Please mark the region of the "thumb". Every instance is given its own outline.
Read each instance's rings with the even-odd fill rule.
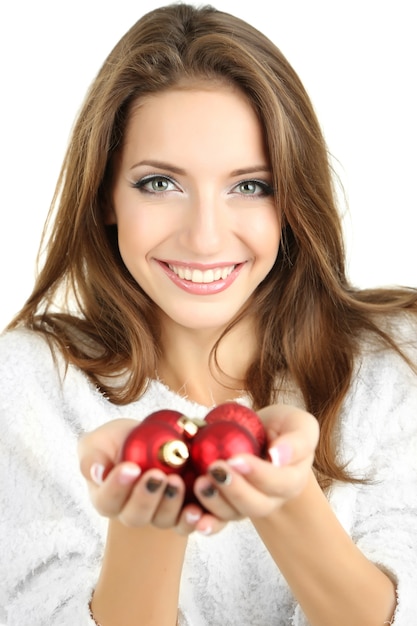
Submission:
[[[87,433],[81,437],[78,443],[78,455],[81,473],[88,482],[93,482],[98,485],[104,480],[111,470],[118,462],[120,458],[120,451],[127,436],[130,432],[138,423],[136,420],[126,419],[117,419],[102,426],[91,432]]]
[[[106,456],[100,451],[96,450],[85,456],[80,459],[80,469],[83,476],[88,482],[92,482],[98,485],[102,483],[113,468],[115,464],[111,459]]]

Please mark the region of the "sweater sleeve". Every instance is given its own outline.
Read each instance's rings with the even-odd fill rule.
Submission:
[[[393,624],[397,626],[409,626],[415,622],[417,613],[417,390],[417,378],[405,362],[396,355],[380,353],[367,360],[359,371],[355,393],[357,410],[352,405],[351,410],[355,413],[349,437],[351,458],[357,458],[348,468],[355,474],[367,478],[369,482],[360,486],[357,491],[355,520],[352,529],[352,536],[359,549],[394,580],[397,590],[397,607]]]
[[[0,417],[1,427],[0,450],[0,555],[0,622],[9,626],[75,626],[95,626],[89,612],[89,602],[100,567],[104,530],[89,501],[86,487],[78,469],[77,440],[82,428],[66,408],[62,386],[65,375],[64,371],[60,372],[45,341],[33,333],[15,331],[0,337]]]
[[[401,357],[392,352],[371,345],[361,355],[342,413],[339,434],[339,460],[353,477],[369,481],[361,484],[335,482],[329,494],[329,501],[339,520],[363,554],[385,572],[396,583],[397,605],[391,626],[411,626],[416,624],[417,606],[417,376]],[[401,346],[413,362],[417,364],[417,330],[414,322],[403,327],[397,337]],[[309,622],[298,605],[294,615],[294,626],[309,626]]]

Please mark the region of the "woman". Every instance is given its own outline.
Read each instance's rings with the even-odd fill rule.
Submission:
[[[324,141],[309,100],[296,74],[276,47],[250,25],[215,9],[178,4],[151,11],[136,23],[111,52],[92,85],[76,123],[58,183],[45,260],[30,298],[1,338],[1,409],[4,423],[2,508],[6,513],[2,543],[5,586],[1,603],[6,624],[193,625],[279,625],[342,626],[350,624],[410,626],[416,613],[416,421],[417,398],[416,291],[409,289],[357,291],[345,276],[342,234]],[[270,459],[244,454],[214,462],[193,484],[197,501],[184,505],[185,484],[180,476],[119,461],[123,443],[135,424],[157,409],[171,408],[202,419],[213,406],[231,400],[253,407],[264,422]]]

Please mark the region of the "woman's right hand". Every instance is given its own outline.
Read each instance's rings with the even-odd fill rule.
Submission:
[[[119,462],[121,449],[126,438],[138,422],[130,419],[116,419],[81,437],[78,447],[78,453],[81,471],[87,483],[91,500],[99,514],[112,519],[116,518],[128,527],[141,527],[150,524],[160,528],[173,528],[180,534],[188,534],[196,530],[205,534],[216,533],[226,524],[214,516],[205,512],[198,504],[188,504],[183,508],[185,485],[181,477],[176,474],[167,475],[159,469],[151,469],[142,474],[138,466],[130,462]]]

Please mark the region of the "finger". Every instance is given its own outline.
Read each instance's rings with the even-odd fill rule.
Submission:
[[[216,494],[210,497],[210,502],[204,502],[204,505],[217,517],[223,520],[241,519],[243,517],[256,517],[263,516],[267,514],[277,507],[277,497],[273,498],[247,481],[245,477],[236,472],[224,461],[218,461],[210,467],[209,474],[216,486],[213,490]],[[204,484],[208,477],[202,477],[199,487]]]
[[[197,523],[195,527],[196,532],[205,536],[213,535],[221,531],[226,525],[228,521],[221,520],[209,513],[204,513],[200,519]]]
[[[282,435],[270,440],[267,453],[267,459],[276,467],[283,467],[289,465],[294,465],[308,459],[312,462],[314,458],[316,447],[318,442],[319,430],[317,425],[317,428],[312,428],[309,433],[305,431],[295,431]]]
[[[221,520],[233,520],[240,519],[241,515],[239,511],[235,507],[226,497],[227,491],[223,490],[224,485],[218,482],[217,486],[213,479],[208,474],[197,478],[194,485],[194,493],[205,509]]]
[[[312,465],[314,460],[314,448],[299,442],[286,443],[282,445],[280,440],[275,449],[271,448],[269,454],[269,459],[262,459],[253,455],[247,454],[238,455],[227,460],[227,464],[240,474],[245,477],[247,481],[266,493],[274,494],[278,491],[281,491],[283,486],[301,477],[301,474],[308,472]]]
[[[166,482],[162,491],[159,488],[160,497],[155,511],[151,519],[152,524],[159,528],[172,528],[177,525],[184,499],[185,487],[183,480],[179,475],[172,474],[166,477]]]
[[[314,457],[312,455],[296,463],[290,463],[281,467],[275,466],[270,462],[248,455],[246,458],[239,457],[229,460],[228,464],[235,473],[239,474],[253,487],[268,496],[281,499],[287,499],[292,498],[299,494],[305,486],[309,478]]]
[[[319,424],[315,417],[309,413],[299,408],[286,405],[274,405],[261,410],[260,412],[266,428],[268,440],[268,458],[274,465],[280,467],[292,463],[297,463],[314,454],[319,438]]]
[[[259,415],[263,422],[270,441],[282,437],[299,432],[314,447],[318,444],[319,428],[317,419],[310,413],[304,410],[294,406],[281,404],[267,406],[259,411]]]
[[[141,471],[139,467],[132,463],[121,463],[114,467],[99,486],[90,481],[89,486],[91,499],[95,507],[100,514],[110,518],[119,515],[129,498],[133,488],[140,475]]]
[[[100,450],[93,450],[86,455],[80,458],[80,469],[83,476],[87,481],[90,491],[92,486],[97,486],[102,484],[115,465],[111,457]]]
[[[166,475],[161,471],[157,469],[152,469],[145,473],[137,480],[128,493],[122,505],[116,513],[119,520],[125,525],[131,527],[141,527],[150,523],[158,505],[159,501],[162,496],[166,483]]]
[[[194,503],[185,506],[181,511],[178,517],[177,524],[175,530],[181,535],[185,536],[191,534],[196,528],[197,523],[199,522],[203,515],[203,511],[201,507]]]
[[[137,421],[129,419],[117,419],[102,426],[91,432],[85,434],[80,437],[77,448],[81,472],[84,477],[88,481],[92,480],[97,483],[101,482],[111,468],[118,462],[121,448],[129,432],[137,425]]]
[[[276,468],[270,463],[251,455],[247,455],[247,460],[243,474],[237,466],[230,466],[229,462],[219,461],[210,467],[210,472],[217,484],[217,488],[223,497],[241,516],[258,517],[266,515],[289,499],[296,497],[305,487],[311,472],[311,467],[308,462],[291,465],[281,468]]]

